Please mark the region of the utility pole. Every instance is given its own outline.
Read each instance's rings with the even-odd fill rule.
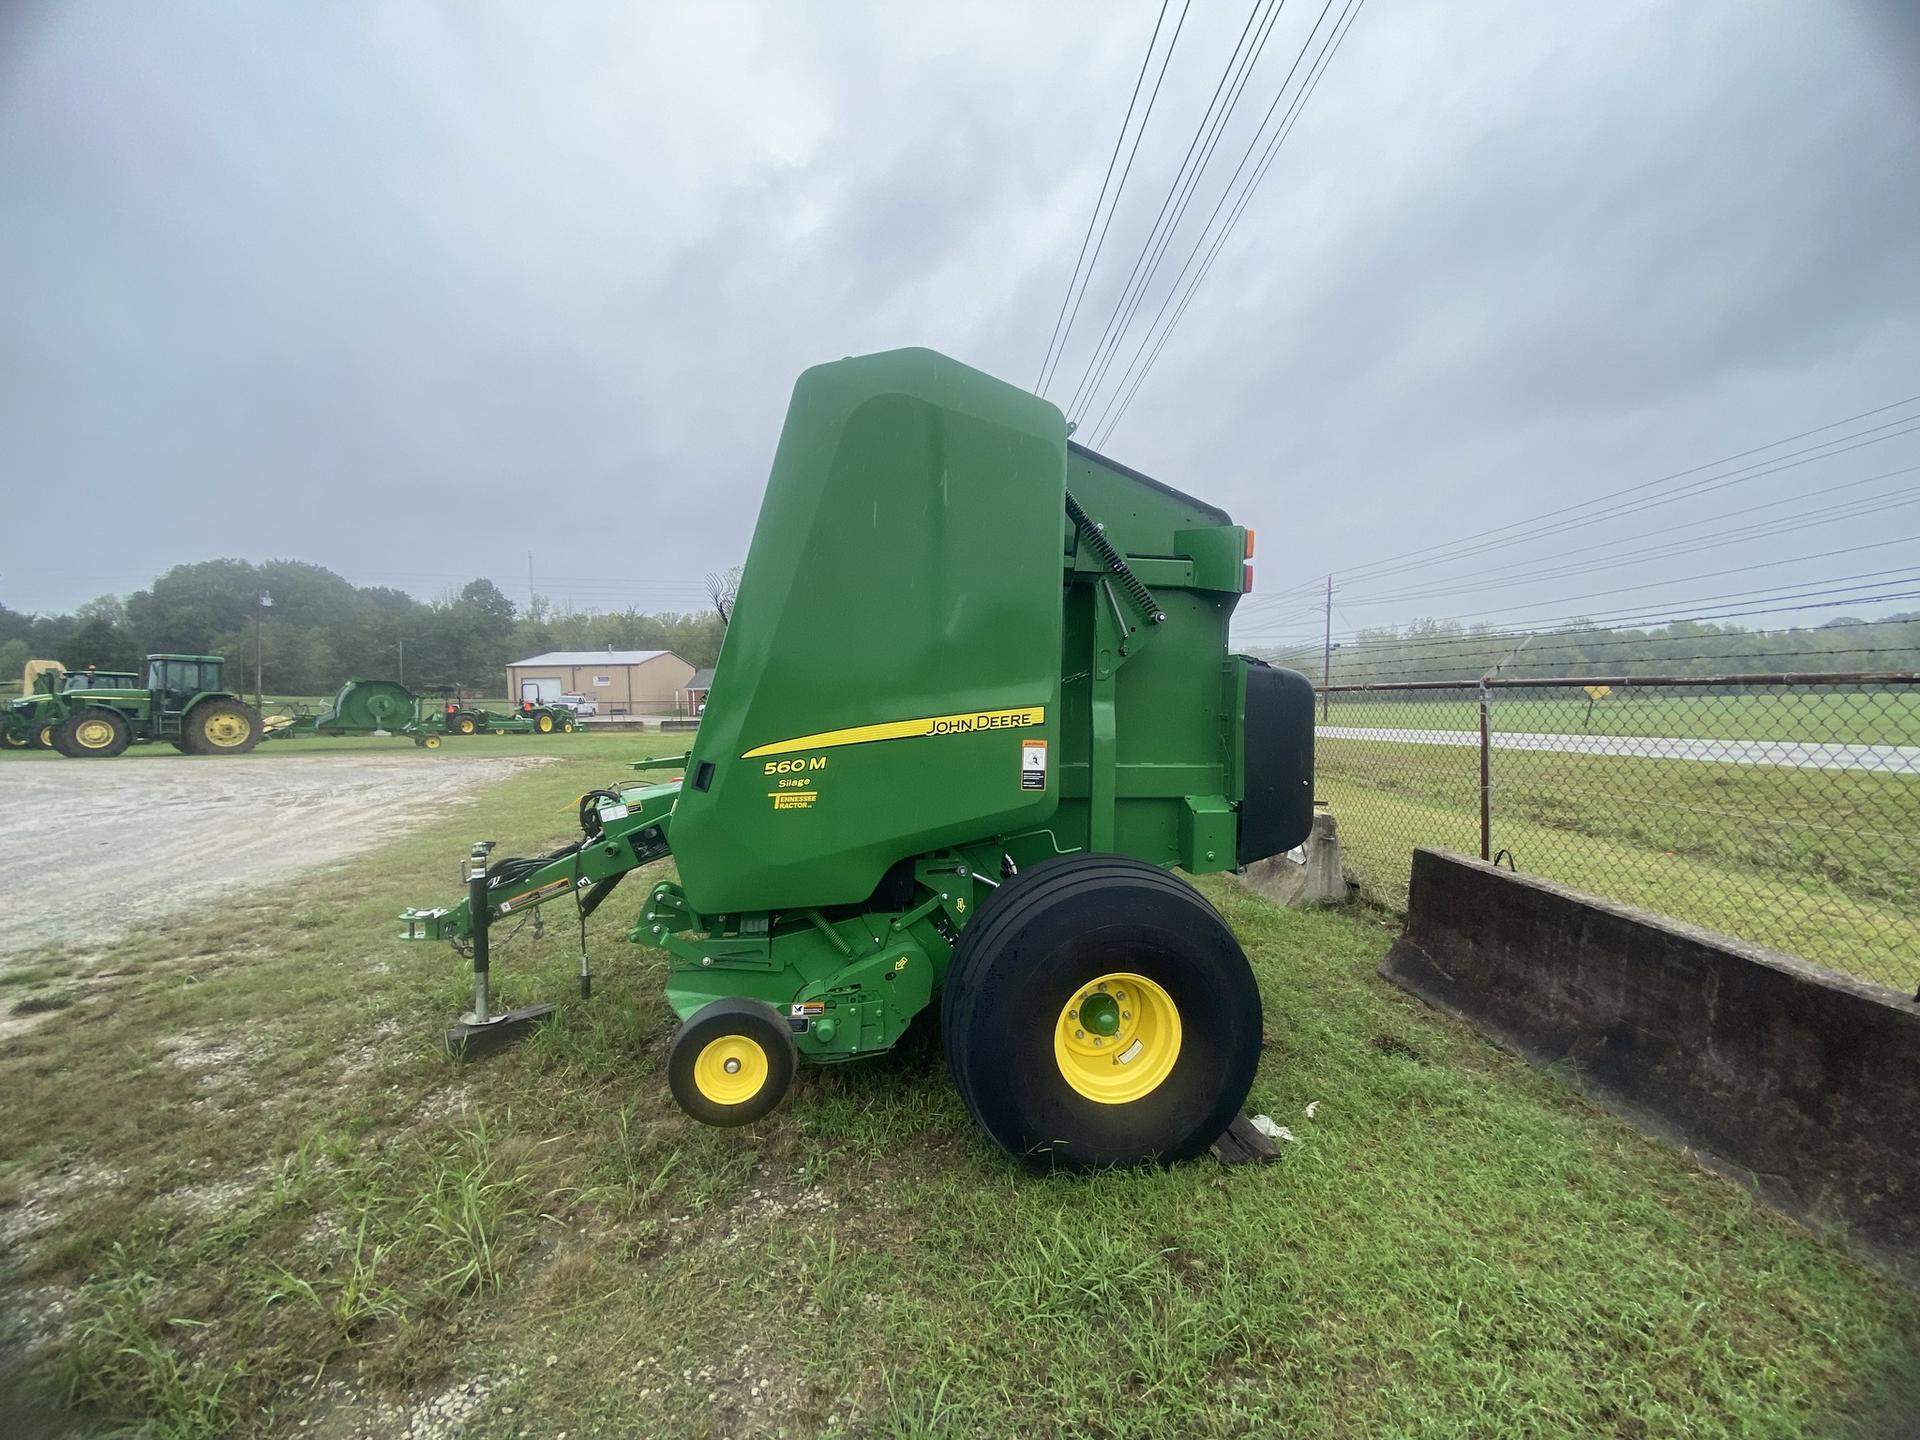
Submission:
[[[263,590],[256,593],[255,634],[256,663],[255,708],[260,709],[263,704],[262,690],[263,662],[262,622],[264,609],[272,603],[269,593]]]
[[[399,683],[404,687],[404,638],[400,637],[398,641],[398,657]]]
[[[1330,662],[1332,649],[1331,626],[1333,582],[1330,574],[1326,580],[1325,599],[1325,623],[1323,649],[1322,722],[1327,722],[1330,706]]]
[[[529,590],[528,619],[537,619],[536,606],[533,554],[530,549],[527,553]]]

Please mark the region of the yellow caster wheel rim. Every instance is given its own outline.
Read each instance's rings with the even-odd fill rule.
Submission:
[[[754,1097],[767,1082],[771,1067],[766,1053],[756,1041],[745,1035],[723,1035],[708,1043],[695,1059],[693,1070],[694,1083],[702,1097],[715,1104],[729,1106],[742,1104]]]
[[[1170,1074],[1179,1056],[1183,1033],[1179,1011],[1168,992],[1154,981],[1133,972],[1111,972],[1078,987],[1061,1008],[1054,1033],[1054,1055],[1062,1077],[1075,1092],[1098,1103],[1118,1105],[1138,1101],[1153,1092]]]

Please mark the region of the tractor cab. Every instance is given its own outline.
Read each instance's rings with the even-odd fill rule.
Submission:
[[[161,654],[147,656],[147,688],[151,693],[155,709],[160,714],[173,715],[181,713],[199,695],[222,690],[223,657]]]

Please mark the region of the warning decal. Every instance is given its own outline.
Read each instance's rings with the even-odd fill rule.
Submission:
[[[1048,744],[1043,740],[1023,740],[1021,747],[1021,763],[1020,786],[1021,790],[1045,790],[1046,781]]]

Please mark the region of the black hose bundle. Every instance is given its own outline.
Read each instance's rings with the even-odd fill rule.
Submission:
[[[508,857],[495,862],[489,868],[487,874],[490,888],[514,883],[527,877],[546,865],[578,853],[585,841],[577,841],[542,856],[532,857]]]

